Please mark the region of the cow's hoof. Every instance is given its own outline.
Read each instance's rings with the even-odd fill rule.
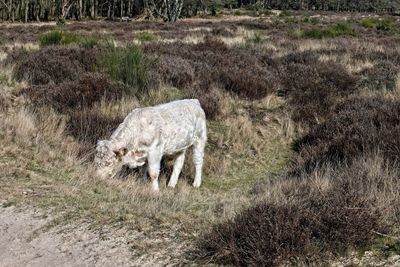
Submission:
[[[202,182],[194,182],[193,185],[193,187],[198,188],[200,187],[201,183]]]
[[[170,188],[175,188],[176,185],[174,184],[168,184],[167,186]]]

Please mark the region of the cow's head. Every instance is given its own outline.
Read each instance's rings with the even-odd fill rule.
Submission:
[[[106,140],[101,140],[97,142],[96,151],[96,155],[94,161],[96,172],[99,176],[104,177],[108,177],[113,176],[121,165],[121,158],[127,153],[127,149],[122,149],[114,150],[110,141]]]
[[[135,168],[144,165],[146,161],[147,155],[146,151],[137,151],[129,150],[126,148],[114,148],[109,140],[102,140],[98,142],[96,148],[96,154],[94,162],[97,174],[102,177],[110,177],[116,174],[119,168],[123,165],[127,165],[131,168]]]

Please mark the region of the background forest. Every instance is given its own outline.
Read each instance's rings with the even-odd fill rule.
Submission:
[[[189,17],[199,15],[216,15],[218,10],[222,8],[240,8],[242,7],[254,10],[272,9],[291,10],[311,10],[334,11],[338,12],[343,11],[397,13],[400,7],[400,1],[396,0],[263,0],[259,1],[255,0],[0,0],[0,20],[21,21],[25,22],[32,21],[46,21],[54,19],[58,19],[62,24],[65,19],[74,19],[79,20],[87,18],[94,19],[98,17],[105,17],[113,20],[125,17],[134,17],[141,16],[145,18],[161,18],[167,21],[175,21],[180,17]]]

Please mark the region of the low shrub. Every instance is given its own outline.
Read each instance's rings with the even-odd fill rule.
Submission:
[[[331,168],[329,164],[315,170],[312,174],[303,175],[297,179],[290,177],[264,187],[265,200],[240,213],[233,219],[215,226],[209,233],[203,236],[199,245],[202,259],[219,264],[226,264],[236,266],[278,266],[290,264],[297,265],[327,265],[322,262],[332,257],[345,254],[348,249],[359,249],[370,245],[375,237],[373,231],[385,231],[388,227],[387,220],[389,215],[393,221],[393,215],[399,211],[396,205],[400,204],[400,199],[393,189],[398,190],[400,186],[398,179],[398,169],[388,166],[376,158],[363,158],[351,165],[344,165],[335,169]]]
[[[65,18],[61,17],[57,19],[56,24],[56,25],[61,26],[62,26],[66,25],[66,21]]]
[[[172,56],[168,55],[164,55],[157,59],[154,65],[149,70],[149,74],[151,82],[159,86],[162,84],[166,84],[171,85],[178,88],[187,88],[193,84],[195,79],[195,72],[194,63],[189,60],[184,59],[180,57]]]
[[[218,28],[213,28],[211,32],[211,34],[215,36],[232,37],[234,34],[225,27],[216,27]]]
[[[143,96],[149,89],[149,78],[148,69],[152,63],[139,46],[132,45],[125,48],[117,47],[113,45],[109,45],[103,52],[102,56],[99,61],[100,69],[109,75],[113,79],[124,83],[132,88],[131,94],[135,94],[138,96]]]
[[[352,75],[346,68],[339,64],[334,62],[321,62],[317,60],[313,62],[311,57],[305,57],[303,62],[300,55],[293,55],[281,60],[284,60],[286,66],[281,73],[282,89],[280,93],[288,99],[288,107],[294,121],[310,126],[320,123],[330,114],[332,106],[341,98],[353,93],[357,88],[358,78]]]
[[[98,55],[98,50],[94,49],[86,49],[74,47],[51,46],[36,51],[16,50],[12,51],[8,56],[6,60],[6,64],[12,64],[16,63],[13,73],[14,78],[18,81],[26,80],[33,85],[42,85],[51,83],[56,84],[70,80],[77,80],[82,73],[95,70],[96,66],[96,59]]]
[[[232,13],[234,14],[232,15],[239,16],[243,15],[243,12],[240,10],[236,10]]]
[[[88,73],[81,76],[81,78],[75,81],[68,81],[63,83],[29,87],[22,90],[20,94],[26,96],[34,106],[38,107],[43,106],[48,106],[61,113],[68,114],[73,110],[88,108],[92,107],[94,103],[98,102],[103,99],[112,100],[120,99],[125,95],[127,90],[126,86],[111,81],[104,75],[93,73]]]
[[[145,46],[146,53],[160,55],[159,60],[167,59],[167,60],[184,63],[186,70],[180,70],[184,73],[192,73],[190,69],[194,70],[193,84],[204,90],[208,89],[212,85],[216,85],[220,88],[236,94],[244,98],[251,99],[259,99],[276,91],[279,86],[279,82],[276,74],[273,69],[266,66],[262,59],[262,55],[256,51],[238,47],[230,48],[221,41],[211,37],[207,37],[204,42],[196,44],[189,44],[179,43],[168,44],[152,43]],[[167,73],[174,73],[174,66],[161,63],[157,63],[165,66],[169,69]],[[188,75],[184,82],[185,86],[189,85],[192,76]],[[179,70],[182,67],[175,66]]]
[[[380,61],[375,64],[372,68],[365,69],[359,74],[363,76],[361,83],[361,87],[367,88],[371,90],[392,90],[396,88],[396,84],[398,77],[399,72],[400,74],[400,68],[396,65],[391,62],[386,60],[387,61]]]
[[[398,162],[400,153],[400,140],[398,137],[400,133],[400,106],[398,101],[388,100],[381,97],[353,97],[338,104],[331,112],[325,121],[311,129],[309,133],[295,143],[294,147],[295,151],[295,155],[293,159],[293,168],[297,173],[306,171],[310,171],[321,162],[329,162],[334,165],[343,162],[350,162],[359,155],[364,153],[379,153],[387,160],[394,162]]]
[[[219,114],[220,116],[221,108],[221,103],[223,100],[223,96],[219,89],[218,88],[214,86],[210,86],[210,88],[203,90],[205,89],[198,88],[198,90],[192,90],[188,95],[189,98],[197,98],[205,112],[207,120],[214,120]]]

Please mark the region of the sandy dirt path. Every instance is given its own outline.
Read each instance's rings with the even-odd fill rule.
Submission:
[[[50,230],[46,227],[51,221],[51,217],[37,211],[25,210],[18,210],[12,206],[7,208],[0,208],[0,266],[4,267],[13,266],[117,266],[153,266],[168,265],[168,262],[136,256],[132,248],[132,242],[135,242],[143,238],[140,233],[135,234],[130,231],[129,234],[124,230],[104,227],[96,230],[90,229],[88,224],[83,223],[75,227],[68,226],[51,228]]]

